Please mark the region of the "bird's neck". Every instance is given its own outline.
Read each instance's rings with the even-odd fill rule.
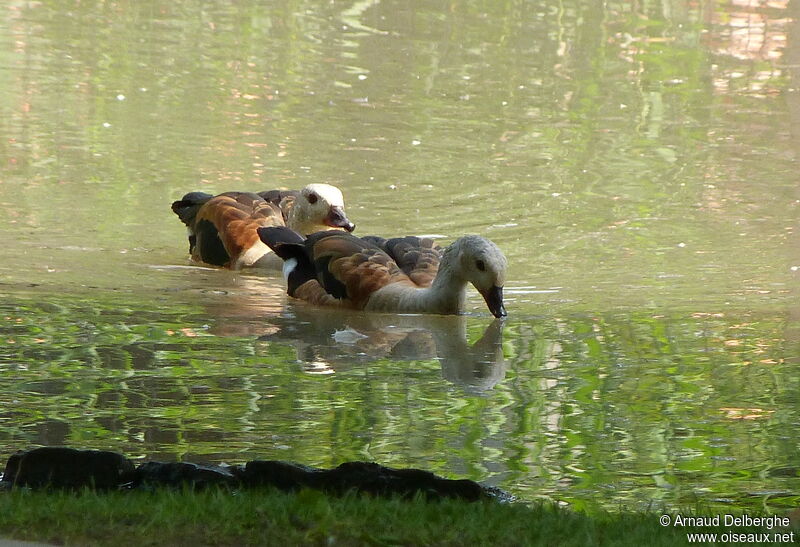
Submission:
[[[450,254],[446,254],[442,257],[437,274],[429,288],[423,289],[426,293],[424,297],[435,303],[439,309],[447,309],[446,313],[461,313],[465,307],[467,282],[457,271],[453,262],[454,257]]]
[[[438,273],[431,286],[427,288],[421,288],[407,283],[395,283],[382,288],[371,296],[367,308],[376,311],[392,311],[404,313],[411,313],[424,312],[446,314],[454,314],[461,313],[465,308],[467,281],[455,273],[449,261],[442,260]]]
[[[293,203],[288,212],[287,219],[287,226],[293,230],[305,236],[316,231],[320,231],[317,229],[313,229],[314,225],[309,220],[307,212],[302,209],[297,203]]]

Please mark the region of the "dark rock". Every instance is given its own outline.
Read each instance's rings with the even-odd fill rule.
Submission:
[[[19,451],[16,453],[11,455],[8,460],[5,467],[2,479],[2,482],[8,484],[13,484],[14,480],[15,480],[19,464],[22,458],[23,451]]]
[[[133,485],[138,486],[142,485],[151,486],[169,486],[174,487],[184,485],[195,487],[204,487],[214,485],[234,486],[238,484],[238,480],[229,468],[214,466],[206,466],[183,462],[147,462],[140,465],[135,471]]]
[[[405,497],[412,497],[418,493],[430,498],[456,498],[473,501],[485,498],[499,498],[498,494],[499,490],[485,487],[473,481],[464,479],[456,480],[445,479],[427,471],[416,469],[395,469],[368,462],[346,462],[334,469],[326,470],[280,461],[261,461],[256,460],[247,463],[240,477],[243,486],[270,486],[289,491],[304,488],[313,488],[336,494],[343,494],[351,490],[380,496],[399,495]]]
[[[247,463],[239,478],[243,486],[247,487],[270,486],[286,491],[293,491],[302,488],[320,488],[318,477],[326,471],[317,468],[289,462],[266,460],[254,460]]]
[[[333,469],[322,469],[289,462],[256,460],[248,462],[245,466],[220,467],[181,462],[145,462],[134,469],[133,463],[122,455],[113,452],[51,447],[46,447],[17,452],[9,458],[0,485],[0,490],[14,486],[70,488],[93,487],[102,489],[126,486],[150,488],[189,486],[193,488],[212,486],[224,486],[232,488],[273,487],[285,491],[295,491],[306,487],[337,495],[352,491],[378,496],[399,496],[407,498],[420,494],[430,499],[453,498],[471,501],[492,499],[503,502],[513,501],[513,497],[497,488],[484,486],[474,481],[463,479],[450,480],[420,469],[395,469],[368,462],[346,462]]]
[[[80,450],[62,447],[43,447],[15,453],[8,460],[3,477],[3,482],[10,482],[14,486],[66,488],[92,487],[101,489],[115,488],[129,481],[134,470],[134,464],[122,455],[114,452],[93,450]]]
[[[327,480],[330,489],[337,492],[343,492],[352,489],[382,496],[395,495],[411,497],[419,493],[431,498],[449,497],[475,501],[483,497],[483,487],[474,481],[464,479],[458,480],[445,479],[427,471],[416,469],[395,469],[368,462],[346,462],[328,472]]]

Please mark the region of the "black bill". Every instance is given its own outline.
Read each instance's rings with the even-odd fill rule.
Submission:
[[[332,227],[342,228],[351,233],[355,229],[355,225],[347,218],[342,208],[334,206],[330,208],[328,215],[325,220],[325,224]]]
[[[503,287],[495,286],[486,291],[481,293],[484,298],[491,313],[498,318],[507,316],[503,301]]]

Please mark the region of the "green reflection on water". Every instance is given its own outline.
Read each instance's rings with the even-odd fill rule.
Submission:
[[[256,458],[280,458],[327,466],[351,459],[370,459],[393,465],[413,465],[496,483],[526,498],[547,496],[590,507],[646,504],[657,499],[672,506],[731,497],[738,506],[759,506],[759,493],[773,492],[770,506],[796,503],[796,412],[800,385],[796,376],[798,325],[784,316],[743,313],[735,316],[625,314],[621,315],[546,317],[502,323],[479,318],[438,318],[409,329],[396,316],[377,316],[367,325],[362,314],[319,317],[299,307],[263,319],[262,338],[212,335],[219,325],[205,324],[191,305],[174,305],[166,312],[153,312],[118,296],[93,308],[76,299],[49,296],[45,307],[34,298],[10,300],[2,306],[4,348],[0,354],[0,379],[6,387],[0,394],[0,443],[9,449],[38,444],[62,444],[112,449],[153,458],[236,462]],[[461,356],[474,359],[456,375],[448,367],[460,329],[465,328]],[[363,335],[356,343],[334,343],[332,335],[349,328]],[[475,350],[488,337],[490,346]],[[443,347],[437,337],[452,340]]]

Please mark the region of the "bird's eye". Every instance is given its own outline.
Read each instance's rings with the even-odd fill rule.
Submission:
[[[314,204],[317,202],[318,198],[317,194],[312,192],[308,195],[307,199],[310,204]]]
[[[480,260],[477,260],[475,264],[477,269],[480,271],[485,271],[486,267],[485,263],[484,261],[479,259]]]

